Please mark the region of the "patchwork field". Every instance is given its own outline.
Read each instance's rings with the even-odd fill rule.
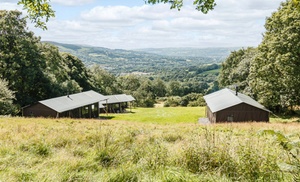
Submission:
[[[113,115],[108,115],[106,119],[91,120],[65,119],[21,118],[0,118],[0,181],[99,181],[103,182],[134,181],[159,181],[163,182],[172,181],[264,181],[299,181],[299,149],[300,123],[250,123],[203,125],[197,124],[197,119],[203,115],[202,111],[198,112],[200,108],[188,108],[195,111],[188,114],[186,108],[157,108],[161,110],[154,109],[133,109],[133,113]],[[170,119],[160,119],[165,117]]]

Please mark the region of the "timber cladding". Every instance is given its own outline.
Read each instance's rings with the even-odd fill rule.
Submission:
[[[269,112],[252,106],[245,103],[242,103],[237,105],[212,113],[210,109],[208,107],[207,112],[207,116],[211,122],[246,122],[250,121],[261,122],[268,122],[269,120]]]
[[[23,110],[23,116],[32,117],[55,117],[57,116],[57,112],[50,108],[40,103],[35,103],[37,104],[32,105],[29,107],[25,107]]]

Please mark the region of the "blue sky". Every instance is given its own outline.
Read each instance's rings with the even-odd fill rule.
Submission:
[[[44,41],[55,41],[63,43],[81,44],[118,49],[160,48],[165,47],[241,47],[256,46],[261,42],[264,31],[264,24],[266,16],[271,16],[272,12],[276,11],[280,4],[281,0],[216,0],[217,5],[215,9],[207,14],[203,14],[195,10],[191,0],[184,0],[185,4],[181,11],[174,10],[170,10],[170,5],[166,4],[148,5],[143,0],[52,0],[51,3],[56,13],[56,17],[47,22],[48,30],[44,31],[35,28],[29,23],[28,25],[31,30]],[[22,7],[17,6],[17,0],[0,0],[0,7],[7,10],[16,9],[22,10]]]

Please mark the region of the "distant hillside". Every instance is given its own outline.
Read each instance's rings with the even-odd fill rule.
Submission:
[[[240,48],[234,47],[229,48],[225,48],[219,47],[221,48],[154,48],[142,49],[138,49],[135,51],[140,51],[150,53],[166,56],[179,57],[191,58],[200,57],[213,58],[217,60],[224,59],[233,51],[238,49]]]
[[[159,72],[163,70],[170,70],[174,68],[184,68],[193,66],[197,66],[205,64],[219,63],[225,60],[225,58],[231,53],[229,52],[235,49],[231,48],[209,48],[205,49],[187,48],[175,48],[153,49],[128,50],[116,49],[111,49],[100,47],[96,47],[81,45],[66,44],[54,42],[46,42],[56,46],[63,52],[67,52],[72,54],[78,57],[88,66],[95,64],[99,64],[104,68],[115,74],[130,73],[135,72],[150,73]]]

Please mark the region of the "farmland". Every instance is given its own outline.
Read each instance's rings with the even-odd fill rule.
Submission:
[[[115,181],[232,181],[290,181],[298,179],[299,168],[292,168],[296,162],[291,158],[290,151],[284,149],[273,135],[269,133],[262,134],[262,131],[278,131],[292,140],[299,138],[300,124],[296,123],[281,123],[277,120],[271,123],[250,123],[201,125],[191,118],[202,116],[201,108],[192,108],[194,111],[182,116],[171,114],[175,112],[185,113],[188,108],[157,108],[163,110],[138,108],[132,110],[133,113],[106,116],[106,119],[85,120],[73,119],[57,119],[5,117],[0,119],[0,180],[5,181]],[[163,118],[168,118],[166,122],[156,119],[151,122],[151,115],[155,116],[155,112]],[[172,122],[172,117],[177,118],[185,116],[190,118],[186,120]],[[291,143],[286,141],[287,146],[291,148]],[[148,117],[141,117],[148,113]]]

